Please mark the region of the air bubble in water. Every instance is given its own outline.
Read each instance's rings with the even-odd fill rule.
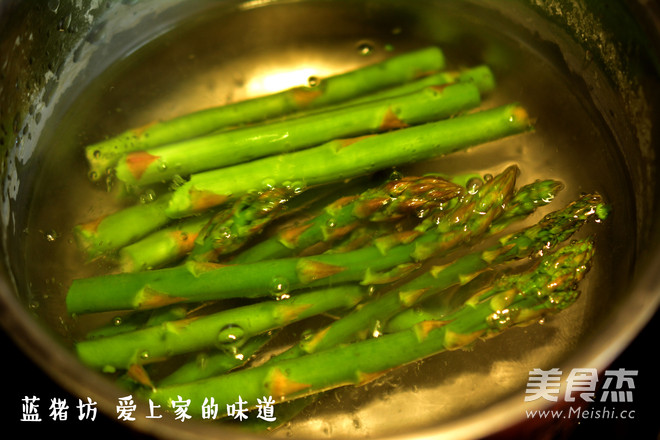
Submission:
[[[292,182],[289,186],[294,194],[299,194],[305,191],[305,185],[304,183],[299,181],[294,181],[296,182]]]
[[[374,51],[374,47],[372,43],[364,41],[359,43],[357,49],[358,49],[358,53],[363,56],[369,55]]]
[[[397,181],[403,179],[404,176],[403,175],[400,171],[395,170],[393,171],[392,171],[389,177],[389,180],[392,181]]]
[[[277,184],[276,180],[271,178],[267,178],[263,180],[262,181],[262,187],[264,190],[268,190],[274,188]]]
[[[280,277],[275,277],[271,280],[270,287],[270,292],[279,299],[286,299],[282,296],[287,296],[290,288],[290,284],[287,278]]]
[[[242,341],[245,334],[245,332],[242,327],[234,324],[230,324],[223,327],[218,334],[217,339],[218,344],[223,348],[230,347]]]
[[[483,184],[483,182],[480,178],[476,177],[469,179],[466,184],[466,188],[469,194],[474,194],[480,189]]]
[[[146,204],[151,203],[156,199],[156,194],[154,190],[150,189],[149,189],[140,195],[140,201],[142,204]]]

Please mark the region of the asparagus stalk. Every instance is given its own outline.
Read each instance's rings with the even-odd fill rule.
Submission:
[[[487,236],[496,235],[514,223],[527,217],[538,208],[551,202],[563,187],[563,183],[553,180],[538,180],[519,189],[507,206],[503,214],[490,225]],[[453,297],[463,298],[465,294],[461,292],[470,290],[462,286],[457,292],[448,296],[446,291],[441,295],[433,295],[423,304],[400,311],[392,318],[382,322],[383,329],[388,332],[399,331],[411,327],[416,323],[425,320],[440,319],[441,316],[446,314],[457,301]],[[476,278],[493,278],[485,274]],[[476,281],[469,281],[468,285],[472,285]],[[466,280],[473,277],[465,277]],[[428,304],[432,300],[433,304]]]
[[[103,179],[107,172],[121,155],[125,153],[171,143],[209,133],[220,128],[259,121],[304,109],[315,108],[349,99],[380,89],[403,83],[444,68],[445,60],[442,51],[436,47],[429,47],[398,56],[348,72],[325,78],[313,87],[303,86],[290,89],[277,93],[195,112],[165,121],[152,123],[142,127],[126,131],[115,137],[96,143],[85,148],[85,154],[90,166],[89,176],[93,180]]]
[[[188,314],[188,308],[178,305],[162,308],[154,310],[135,312],[125,316],[118,316],[113,318],[111,323],[95,329],[87,333],[86,338],[92,339],[130,332],[146,327],[156,325],[173,320],[182,319]]]
[[[204,245],[213,249],[216,238],[220,240],[216,244],[227,243],[222,238],[228,233],[235,244],[225,247],[225,251],[215,250],[218,255],[239,247],[253,235],[258,234],[267,221],[266,217],[252,216],[248,219],[247,213],[253,213],[255,207],[251,207],[245,212],[239,208],[245,204],[243,199],[254,198],[255,194],[247,194],[237,200],[234,205],[217,212],[211,211],[176,222],[120,249],[118,253],[121,272],[132,272],[157,268],[178,261],[192,252],[198,241],[208,242]],[[287,192],[296,196],[287,201],[286,211],[282,205],[283,200],[278,200],[279,209],[273,210],[268,218],[273,219],[285,214],[290,215],[302,209],[323,201],[333,192],[333,188],[323,187],[305,189],[294,184],[278,189],[272,188],[263,193]],[[205,235],[198,237],[206,228],[211,232],[220,232],[221,236]],[[250,219],[261,223],[261,227],[246,227]],[[264,200],[264,193],[259,197]]]
[[[220,205],[229,199],[268,186],[277,186],[289,181],[301,181],[308,185],[334,182],[391,166],[419,160],[525,131],[531,128],[526,111],[521,107],[514,104],[444,121],[404,129],[360,139],[339,140],[306,150],[274,157],[266,158],[228,168],[193,175],[190,181],[171,194],[157,200],[153,206],[138,205],[107,216],[101,221],[109,227],[97,229],[98,220],[77,228],[81,231],[81,245],[92,256],[97,256],[130,243],[154,231],[168,223],[168,217],[184,217]],[[168,204],[163,210],[152,208]]]
[[[244,343],[240,342],[230,345],[226,348],[218,349],[213,352],[209,353],[204,352],[197,355],[194,361],[186,363],[159,381],[158,386],[165,386],[190,382],[222,374],[244,365],[264,344],[271,340],[271,335],[268,333],[263,333],[256,336],[251,337]]]
[[[600,201],[599,197],[585,196],[559,211],[549,214],[539,223],[523,230],[503,237],[497,244],[485,250],[468,254],[444,266],[435,266],[425,273],[395,290],[391,290],[369,302],[292,348],[287,357],[295,357],[303,353],[309,353],[329,348],[359,338],[366,338],[368,330],[374,327],[378,322],[385,323],[397,313],[418,303],[452,286],[465,284],[490,267],[512,260],[526,257],[544,249],[549,249],[569,237],[588,219],[593,216]]]
[[[495,78],[489,66],[481,65],[459,71],[446,71],[434,73],[404,84],[356,98],[339,105],[353,105],[378,99],[382,99],[413,92],[427,87],[438,86],[460,82],[464,83],[466,82],[474,84],[482,95],[492,91],[495,87]]]
[[[529,130],[531,125],[528,115],[520,105],[513,104],[450,119],[363,137],[330,141],[320,146],[286,154],[264,158],[222,169],[193,174],[189,181],[175,191],[166,212],[172,217],[180,217],[203,211],[249,191],[263,187],[265,181],[275,186],[286,180],[302,181],[309,185],[333,182],[354,177],[385,168],[415,162]]]
[[[261,302],[199,317],[166,322],[160,325],[106,337],[82,341],[76,344],[76,351],[80,359],[89,366],[109,371],[115,368],[125,369],[134,364],[142,364],[161,360],[173,355],[191,352],[216,346],[231,345],[254,336],[312,316],[332,310],[355,306],[359,302],[368,294],[368,288],[352,285],[319,289],[293,297]]]
[[[108,215],[100,217],[74,227],[74,235],[79,246],[90,260],[101,256],[106,253],[114,251],[170,223],[172,219],[167,216],[165,211],[170,199],[171,195],[167,194],[157,199],[153,202],[137,204]]]
[[[544,255],[542,262],[532,272],[503,278],[490,288],[480,293],[459,310],[440,321],[425,321],[408,330],[318,352],[297,358],[270,362],[262,366],[236,371],[228,374],[190,383],[157,388],[146,392],[146,396],[165,407],[171,407],[171,401],[181,396],[194,402],[202,402],[205,397],[212,396],[223,411],[239,396],[252,405],[265,396],[270,396],[279,403],[348,385],[361,385],[385,374],[390,370],[448,350],[456,350],[481,339],[491,338],[514,326],[531,324],[545,316],[562,310],[574,303],[578,295],[574,288],[589,269],[593,253],[592,241],[581,241],[566,246],[555,253]]]
[[[454,308],[449,308],[447,301],[443,301],[442,307],[429,310],[418,310],[405,305],[402,311],[397,311],[392,319],[385,319],[391,313],[381,307],[374,307],[374,302],[387,301],[377,299],[365,305],[366,313],[359,311],[348,315],[348,319],[342,322],[336,321],[335,325],[327,327],[315,335],[309,335],[300,343],[272,358],[267,362],[275,362],[279,360],[296,357],[325,348],[329,348],[335,344],[377,335],[383,332],[391,332],[409,329],[423,320],[440,320],[450,311],[463,304],[466,300],[460,301],[466,294],[457,294],[458,298],[454,302]],[[491,224],[487,232],[488,235],[496,234],[515,221],[527,216],[533,212],[540,206],[550,203],[555,196],[563,187],[562,183],[552,180],[538,180],[519,189],[506,207],[504,213]],[[281,425],[280,415],[283,410],[285,417],[292,418],[318,396],[314,395],[284,403],[278,406],[278,424]],[[432,295],[428,291],[426,295],[429,300],[445,296],[446,290],[440,295]],[[256,424],[253,429],[264,429],[264,425]],[[406,291],[405,285],[398,292]],[[462,283],[473,276],[463,278]],[[318,341],[312,345],[307,341]],[[470,179],[463,178],[464,184]],[[370,316],[370,310],[376,312]],[[470,286],[476,281],[469,281]],[[481,280],[484,276],[476,277]],[[488,280],[492,282],[492,276]]]
[[[420,209],[429,210],[431,205],[445,201],[450,197],[458,196],[462,188],[443,178],[426,176],[421,178],[413,177],[401,178],[400,180],[387,182],[381,186],[342,200],[351,200],[348,206],[342,203],[333,203],[324,210],[325,214],[333,212],[332,215],[321,215],[321,221],[317,216],[314,224],[319,227],[319,235],[321,229],[332,229],[335,236],[346,225],[341,221],[345,218],[347,222],[355,222],[367,216],[371,221],[380,222],[398,219],[404,215]],[[213,355],[202,355],[203,363],[195,361],[186,364],[164,380],[159,382],[160,386],[205,378],[229,370],[229,366],[234,367],[241,363],[232,355],[220,352]],[[260,346],[270,339],[260,335],[247,342],[246,345]],[[239,353],[243,356],[249,356],[253,351],[249,350],[242,346]],[[342,217],[333,214],[338,210],[348,214]],[[278,422],[282,423],[282,413],[278,409]],[[332,223],[332,228],[328,228],[328,223]],[[267,425],[272,428],[272,422]],[[292,415],[298,411],[291,411]],[[339,209],[337,205],[343,205]]]
[[[147,236],[120,249],[118,253],[119,268],[123,272],[134,272],[158,268],[177,261],[189,254],[195,246],[195,242],[200,232],[211,220],[213,213],[209,212],[198,216],[187,218],[152,233]]]
[[[551,179],[547,180],[538,180],[519,189],[507,204],[505,209],[500,216],[493,221],[486,231],[488,235],[494,235],[504,230],[512,224],[527,217],[538,208],[551,202],[555,196],[564,186],[561,182]],[[327,252],[345,252],[349,250],[353,250],[366,245],[379,237],[384,235],[388,229],[369,227],[362,227],[358,229],[351,229],[350,234],[343,243],[333,245]],[[452,199],[445,203],[446,207],[437,211],[438,215],[429,214],[433,212],[429,205],[417,204],[415,215],[420,218],[427,218],[416,228],[422,230],[427,229],[429,223],[437,225],[439,221],[436,215],[444,216],[451,207]],[[262,246],[256,245],[240,255],[233,262],[246,261],[244,254],[248,255],[252,253],[253,249]],[[468,175],[452,178],[452,181],[462,181],[464,187]],[[284,239],[275,237],[273,241],[278,242]],[[377,218],[369,219],[374,222],[381,221]],[[273,253],[276,245],[270,244]],[[280,248],[289,249],[281,243]],[[281,257],[287,254],[276,255]],[[256,256],[254,262],[259,260]],[[270,258],[274,257],[271,253]]]
[[[473,281],[468,282],[469,290],[463,286],[451,298],[445,298],[446,290],[440,295],[435,295],[428,299],[436,302],[432,308],[425,307],[421,310],[407,308],[382,325],[375,328],[371,336],[378,337],[384,332],[391,333],[408,330],[416,326],[423,326],[427,322],[443,322],[449,314],[470,303],[469,298],[479,298],[472,285],[477,284],[479,293],[488,292],[493,286],[493,277],[478,276],[479,282]],[[316,394],[284,403],[278,406],[278,426],[282,424],[279,419],[280,409],[284,409],[284,415],[290,418],[303,409],[313,399],[320,395]],[[271,363],[305,354],[302,348],[298,347],[280,354],[267,362]],[[549,271],[541,267],[540,276],[547,276]],[[255,429],[267,429],[268,427],[261,424],[256,424]],[[584,249],[588,251],[585,255],[591,259],[588,252],[592,252],[587,248],[591,245],[588,242]],[[566,249],[560,249],[556,255],[566,254]],[[508,311],[501,314],[499,319],[506,318]],[[547,259],[540,264],[549,265]],[[502,279],[497,282],[502,284]],[[527,273],[521,276],[529,276]],[[534,282],[539,283],[538,278]]]
[[[494,221],[488,232],[490,235],[494,235],[504,230],[510,225],[527,217],[538,208],[552,202],[558,192],[564,188],[563,183],[550,179],[545,180],[537,180],[524,186],[515,193],[502,216]]]
[[[435,295],[427,296],[424,300],[416,302],[411,308],[405,308],[397,313],[387,321],[379,321],[378,331],[384,334],[406,330],[423,321],[432,321],[441,320],[448,315],[464,305],[468,299],[474,296],[475,292],[492,285],[496,277],[506,272],[506,268],[493,267],[464,284],[453,286]]]
[[[413,177],[405,178],[384,184],[385,190],[379,187],[368,191],[358,196],[353,197],[348,205],[342,205],[339,211],[348,214],[344,216],[337,214],[337,206],[334,204],[326,208],[325,212],[314,219],[311,228],[317,227],[316,238],[312,241],[324,239],[325,234],[321,233],[330,221],[336,229],[346,224],[343,219],[349,223],[354,223],[355,213],[363,213],[358,218],[364,217],[365,213],[370,212],[377,206],[381,207],[388,206],[389,210],[398,213],[394,217],[390,214],[384,217],[380,210],[374,215],[370,216],[370,220],[378,222],[387,219],[397,218],[401,216],[401,208],[390,204],[392,203],[401,203],[403,198],[405,210],[424,211],[430,211],[427,203],[423,204],[415,200],[428,200],[428,196],[421,194],[414,195],[410,201],[402,196],[410,192],[411,183],[413,191],[411,196],[421,189],[425,191],[429,188],[434,192],[439,191],[435,186],[437,176],[425,176],[420,179]],[[519,215],[523,214],[518,207],[522,203],[529,208],[531,204],[527,199],[531,197],[538,197],[541,192],[548,203],[560,187],[555,181],[547,181],[542,184],[538,182],[532,185],[528,185],[517,193],[503,216],[509,211],[514,211]],[[361,241],[364,245],[364,236],[368,237],[369,242],[373,239],[373,234],[351,228],[357,237],[349,241]],[[350,243],[342,245],[340,250],[336,245],[332,247],[332,252],[346,252],[348,248],[357,249]],[[373,202],[375,194],[380,194],[376,199],[394,197],[393,201],[386,204]],[[475,175],[454,177],[452,181],[459,181],[464,183]],[[301,398],[291,410],[291,416],[300,410],[298,403],[303,404]],[[359,206],[364,201],[369,201],[369,209]],[[264,257],[264,252],[259,252],[254,255],[255,261],[258,261],[258,256]],[[276,239],[269,241],[276,244],[280,241]],[[280,411],[278,411],[278,421],[281,422]],[[444,176],[439,182],[446,182]],[[288,250],[288,248],[281,245],[281,249]],[[281,357],[277,355],[274,359]],[[309,229],[305,229],[304,233]]]
[[[308,115],[310,114],[332,110],[398,96],[418,91],[428,87],[436,87],[459,82],[464,83],[473,83],[482,95],[492,91],[495,87],[495,78],[489,66],[485,65],[480,65],[474,67],[458,71],[444,71],[430,74],[406,83],[378,91],[330,106],[305,111],[285,116],[288,118],[294,118]]]
[[[217,261],[220,256],[236,251],[244,245],[246,241],[258,234],[273,220],[285,210],[287,202],[303,190],[292,187],[274,187],[256,194],[250,193],[243,196],[228,209],[219,212],[212,217],[202,229],[190,254],[191,259],[197,261]]]
[[[424,232],[409,231],[384,237],[371,246],[340,254],[327,254],[310,257],[289,258],[226,266],[190,261],[181,266],[144,272],[113,274],[74,280],[68,291],[66,301],[68,311],[73,314],[112,310],[153,308],[180,302],[190,302],[241,297],[260,297],[272,295],[272,284],[286,284],[289,290],[355,281],[365,284],[389,282],[416,268],[418,262],[429,258],[437,252],[459,244],[462,240],[450,240],[443,238],[443,227]],[[478,198],[456,213],[466,219],[463,227],[467,235],[481,233],[488,224],[501,213],[503,206],[513,191],[517,167],[509,167],[506,171],[483,186],[478,193]],[[480,216],[469,216],[471,209],[478,209]]]
[[[228,166],[275,154],[284,153],[318,145],[330,140],[386,131],[449,117],[480,105],[480,92],[474,84],[467,82],[438,87],[430,87],[411,93],[313,114],[306,116],[250,126],[186,140],[150,149],[131,152],[120,158],[115,167],[115,176],[129,186],[136,185],[142,186],[168,180],[177,175],[185,175]]]
[[[275,236],[255,245],[241,253],[232,262],[236,264],[259,261],[290,256],[302,250],[324,243],[331,242],[347,235],[365,221],[377,222],[397,220],[421,210],[430,210],[460,194],[462,188],[446,179],[432,176],[410,177],[388,182],[357,195],[340,198],[326,207],[320,214],[299,224],[294,225],[281,231]]]

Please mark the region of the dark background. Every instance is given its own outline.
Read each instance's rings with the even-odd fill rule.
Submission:
[[[99,412],[95,421],[78,421],[76,405],[78,400],[57,385],[20,351],[9,337],[3,331],[0,335],[0,346],[3,354],[2,377],[8,393],[3,393],[0,399],[1,405],[2,429],[6,432],[20,432],[23,437],[33,438],[44,434],[53,439],[55,435],[66,435],[70,438],[100,439],[109,438],[124,440],[152,438],[134,432]],[[611,365],[610,369],[623,368],[627,370],[639,370],[639,375],[635,378],[634,403],[621,403],[619,408],[635,411],[635,420],[588,420],[577,424],[573,421],[557,425],[541,427],[524,427],[495,438],[517,439],[564,440],[601,438],[614,439],[660,440],[660,387],[658,383],[659,367],[657,357],[659,350],[658,337],[660,314],[656,313],[655,317],[625,352]],[[41,422],[21,422],[22,410],[22,398],[27,395],[40,397]],[[68,399],[69,409],[68,421],[52,421],[48,416],[48,408],[51,398]]]

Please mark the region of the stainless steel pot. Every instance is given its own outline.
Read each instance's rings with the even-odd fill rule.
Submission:
[[[204,33],[197,42],[225,63],[219,73],[228,82],[211,86],[210,96],[202,87],[181,88],[181,97],[195,92],[197,106],[265,91],[245,88],[251,78],[265,76],[269,68],[300,66],[302,60],[324,68],[323,74],[384,57],[387,43],[394,40],[400,49],[431,41],[458,53],[473,41],[462,36],[464,25],[473,36],[483,32],[549,64],[560,81],[568,81],[584,112],[575,112],[576,121],[586,113],[609,142],[590,153],[574,153],[570,160],[594,160],[596,150],[613,169],[583,163],[598,182],[622,183],[621,194],[612,196],[615,206],[625,207],[614,219],[616,242],[605,244],[613,256],[595,275],[603,278],[590,289],[608,288],[601,298],[592,299],[570,317],[579,319],[570,339],[560,332],[556,342],[545,344],[550,358],[501,354],[519,341],[524,332],[484,352],[484,368],[477,368],[459,354],[426,365],[427,373],[446,370],[453,384],[444,383],[425,392],[414,412],[418,420],[379,420],[382,409],[403,403],[411,396],[385,401],[407,378],[396,376],[373,394],[380,395],[380,404],[315,414],[291,427],[290,435],[459,438],[477,438],[523,423],[528,405],[523,400],[525,373],[541,358],[560,368],[605,368],[633,339],[657,309],[660,298],[657,201],[658,105],[658,60],[660,15],[655,4],[644,2],[448,0],[406,2],[393,0],[317,1],[81,1],[50,0],[39,2],[0,1],[0,147],[2,151],[2,237],[4,264],[0,280],[0,319],[8,334],[57,382],[77,396],[92,396],[110,418],[116,417],[117,397],[126,394],[104,378],[80,365],[71,351],[61,319],[61,306],[45,304],[33,283],[48,283],[56,275],[48,262],[62,254],[43,254],[43,271],[37,271],[37,280],[25,276],[34,265],[28,249],[31,239],[64,240],[52,233],[28,227],[35,210],[56,214],[59,203],[72,210],[72,204],[56,195],[57,184],[47,196],[38,193],[45,170],[75,164],[78,145],[52,137],[63,120],[79,131],[66,134],[68,141],[96,135],[75,124],[76,115],[97,110],[100,101],[122,102],[110,89],[96,90],[80,109],[80,95],[95,85],[96,78],[118,65],[131,71],[131,55],[149,49],[149,43],[184,24],[191,29],[205,25],[223,39],[212,40]],[[207,438],[222,435],[240,438],[248,435],[193,421],[185,423],[146,419],[147,408],[139,407],[132,429],[164,438]],[[452,391],[453,406],[422,415],[436,394]],[[512,382],[489,399],[481,386],[496,380]],[[147,88],[160,76],[152,73],[134,81],[158,104]],[[565,126],[564,139],[581,139],[579,121]],[[192,72],[191,67],[162,63],[152,69],[179,70],[183,79]],[[533,100],[552,99],[553,89],[535,93]],[[555,330],[529,331],[537,338],[550,337]],[[480,42],[476,45],[496,63],[500,60]],[[186,107],[164,108],[165,114],[186,111]],[[171,56],[187,56],[174,43]],[[353,57],[345,56],[347,46],[356,49]],[[53,229],[61,234],[60,223],[53,218]],[[93,119],[103,127],[104,113]],[[62,191],[78,192],[73,184]],[[507,84],[507,91],[515,91],[515,84]]]

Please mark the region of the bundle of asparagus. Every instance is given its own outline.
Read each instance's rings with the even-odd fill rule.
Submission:
[[[577,299],[577,283],[587,274],[594,251],[593,237],[563,244],[587,222],[605,218],[609,210],[599,194],[584,195],[532,225],[504,235],[505,230],[551,202],[564,185],[552,178],[518,186],[519,168],[513,164],[495,176],[399,175],[374,183],[374,173],[532,130],[530,118],[519,103],[481,110],[482,96],[496,85],[487,65],[456,72],[447,71],[441,50],[430,47],[322,80],[319,85],[294,89],[185,116],[128,132],[86,148],[92,181],[108,174],[128,187],[147,187],[164,182],[186,180],[151,203],[134,205],[75,227],[80,247],[89,258],[108,257],[120,262],[116,272],[72,281],[65,303],[71,315],[114,311],[126,314],[121,321],[94,331],[75,345],[82,362],[104,372],[127,372],[140,394],[168,407],[178,395],[200,402],[212,396],[222,409],[237,398],[272,396],[279,403],[295,399],[294,411],[305,406],[304,397],[349,384],[362,384],[393,368],[500,333],[565,308]],[[277,356],[252,366],[277,333],[291,324],[319,316],[332,317],[330,325],[318,326]],[[495,273],[476,293],[456,297],[450,306],[424,309],[425,304],[458,286],[472,286],[476,277],[487,272]],[[170,360],[181,367],[163,378],[153,367]],[[522,272],[507,273],[510,264],[527,258],[535,263]],[[359,176],[364,179],[347,194],[347,185]]]

